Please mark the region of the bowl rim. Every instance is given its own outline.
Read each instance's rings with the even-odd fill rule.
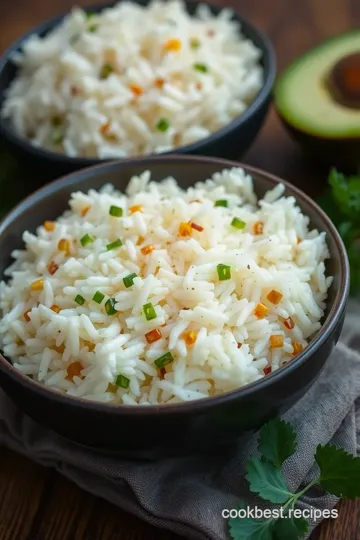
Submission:
[[[263,86],[250,105],[243,113],[237,116],[223,127],[206,137],[187,145],[177,147],[158,154],[153,153],[146,156],[166,155],[177,153],[195,153],[200,151],[204,146],[216,143],[235,129],[245,126],[267,101],[272,91],[276,75],[276,58],[274,49],[270,40],[263,32],[232,8],[233,18],[257,37],[262,44],[263,59],[267,61],[268,67],[264,74],[265,78]],[[79,156],[73,157],[32,145],[26,138],[16,132],[0,114],[0,134],[13,144],[30,154],[34,157],[51,161],[61,164],[69,164],[75,167],[85,167],[115,161],[122,161],[128,159],[136,159],[146,157],[142,155],[131,156],[123,158],[116,157],[112,158],[92,158]],[[71,11],[67,10],[31,28],[11,44],[0,57],[0,78],[7,65],[12,63],[11,55],[20,49],[26,40],[33,34],[41,35],[50,31],[59,24]],[[111,0],[104,3],[89,4],[80,8],[84,10],[100,12],[119,3],[119,0]],[[184,0],[185,6],[191,6],[195,7],[205,3],[200,0]],[[224,7],[206,2],[207,6],[215,13],[219,13]],[[132,0],[136,3],[145,5],[151,0]]]
[[[143,165],[144,169],[153,167],[158,163],[169,163],[176,167],[185,163],[218,165],[219,169],[235,167],[242,168],[251,175],[260,175],[274,186],[281,182],[298,201],[310,206],[328,228],[334,240],[340,261],[339,287],[336,292],[335,299],[321,328],[302,353],[282,366],[277,370],[263,378],[226,393],[201,399],[172,404],[146,405],[118,405],[93,401],[60,393],[59,391],[51,389],[21,373],[0,353],[0,370],[11,378],[14,382],[26,387],[27,390],[40,394],[44,399],[52,399],[60,404],[76,406],[89,411],[105,412],[120,415],[148,416],[159,415],[180,415],[193,412],[197,410],[207,410],[220,405],[225,405],[235,399],[242,398],[247,398],[258,390],[265,390],[285,376],[290,374],[305,364],[309,357],[316,353],[334,331],[345,309],[349,292],[350,276],[349,264],[345,247],[336,227],[322,209],[307,195],[297,187],[282,179],[261,169],[239,162],[231,161],[219,158],[173,154],[161,156],[148,156],[143,158],[123,160],[101,164],[74,172],[51,182],[33,193],[16,205],[0,222],[0,237],[7,227],[18,215],[29,211],[34,202],[55,194],[61,187],[74,185],[74,189],[80,188],[79,184],[94,176],[101,176],[102,171],[117,170],[128,166]]]

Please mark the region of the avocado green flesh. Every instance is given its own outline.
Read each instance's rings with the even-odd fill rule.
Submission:
[[[334,65],[343,57],[356,52],[360,52],[360,30],[356,30],[329,40],[301,57],[287,68],[279,78],[275,88],[275,100],[277,108],[284,120],[294,127],[303,132],[324,138],[351,138],[360,137],[360,109],[349,108],[336,102],[331,95],[324,81]]]

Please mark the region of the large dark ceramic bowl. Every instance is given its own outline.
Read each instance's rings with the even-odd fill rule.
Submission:
[[[325,232],[331,256],[327,264],[327,273],[335,277],[329,291],[328,306],[323,326],[303,353],[272,374],[243,388],[218,396],[185,403],[156,406],[135,406],[100,404],[62,395],[35,382],[15,369],[7,359],[0,355],[0,386],[21,409],[38,421],[66,437],[86,445],[120,453],[127,456],[152,458],[203,451],[235,440],[239,435],[255,429],[272,417],[286,410],[299,400],[315,381],[337,341],[342,328],[349,285],[349,270],[347,257],[342,241],[330,220],[312,200],[294,186],[284,182],[287,195],[295,196],[304,213],[310,217],[312,226]],[[0,280],[11,259],[10,252],[22,246],[22,234],[24,230],[33,231],[46,220],[55,220],[67,207],[71,192],[79,190],[99,189],[104,183],[111,183],[123,191],[132,175],[136,175],[147,169],[151,171],[153,179],[158,181],[169,175],[175,176],[181,186],[185,188],[227,167],[239,166],[235,163],[217,159],[174,155],[110,163],[80,171],[50,184],[35,193],[18,205],[0,224]],[[282,180],[265,172],[243,165],[246,171],[253,176],[256,191],[259,196]]]
[[[241,23],[243,34],[253,42],[262,52],[262,64],[264,71],[264,86],[248,109],[230,123],[210,136],[188,145],[174,149],[171,153],[209,155],[233,159],[240,158],[251,144],[259,131],[267,114],[276,69],[274,52],[269,41],[258,29],[238,15],[234,15],[235,19]],[[30,166],[36,166],[38,171],[47,179],[56,177],[89,166],[105,161],[97,158],[73,158],[30,145],[28,140],[16,133],[8,120],[0,119],[0,137],[6,141],[12,152],[22,160],[26,160]],[[0,59],[0,111],[3,103],[6,90],[15,77],[17,70],[11,60],[11,55],[22,48],[23,44],[31,34],[45,35],[62,21],[64,14],[48,21],[32,29],[14,43],[4,54]],[[100,5],[87,7],[90,12],[100,11],[105,7],[113,6],[114,1]],[[189,13],[194,14],[199,3],[189,1],[185,1]],[[218,13],[221,8],[209,5],[213,13]],[[149,0],[135,0],[142,5],[146,5]]]

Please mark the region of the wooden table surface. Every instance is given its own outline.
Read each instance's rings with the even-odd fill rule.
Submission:
[[[107,503],[85,492],[52,470],[40,466],[5,449],[0,449],[0,540],[154,540],[179,540],[178,536],[154,528]],[[269,35],[276,50],[279,70],[283,68],[300,53],[328,37],[360,25],[360,2],[356,0],[230,0],[218,0],[218,4],[231,5]],[[305,158],[283,129],[272,110],[258,139],[244,159],[247,163],[259,166],[294,182],[313,195],[318,193],[325,181],[326,171]],[[1,2],[0,11],[1,21],[0,52],[27,29],[45,19],[71,7],[73,0],[14,0]],[[346,502],[339,503],[339,519],[325,521],[312,535],[312,540],[358,540],[360,536],[360,501]]]

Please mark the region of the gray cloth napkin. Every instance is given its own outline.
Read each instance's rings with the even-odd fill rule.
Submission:
[[[22,453],[41,464],[52,467],[87,491],[104,498],[156,526],[167,529],[194,540],[225,540],[228,536],[227,521],[220,516],[223,509],[235,508],[241,499],[259,505],[259,500],[251,498],[244,477],[244,466],[249,456],[256,454],[256,436],[251,436],[238,443],[236,447],[220,451],[216,456],[173,459],[160,462],[136,462],[120,460],[93,452],[72,444],[50,431],[38,425],[15,408],[8,398],[0,391],[0,444]],[[302,484],[310,481],[315,476],[314,453],[317,444],[331,442],[354,454],[360,452],[360,304],[350,304],[341,340],[319,378],[303,399],[285,415],[285,419],[293,423],[298,435],[298,452],[285,463],[285,474],[291,489],[297,490]],[[304,497],[301,503],[302,507],[328,509],[336,505],[337,497],[325,496],[315,490],[310,496]]]

